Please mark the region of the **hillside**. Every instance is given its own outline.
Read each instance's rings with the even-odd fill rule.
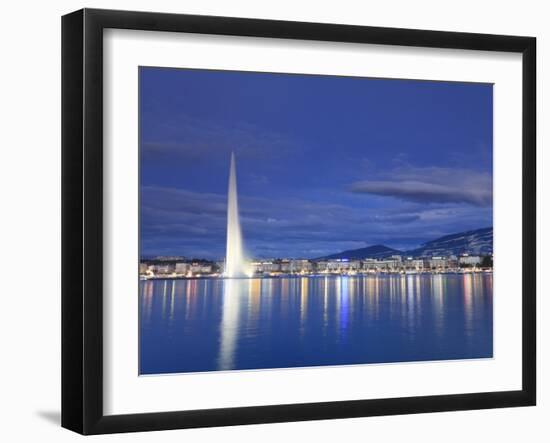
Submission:
[[[316,260],[331,259],[361,259],[374,258],[379,259],[386,258],[393,255],[399,255],[419,257],[424,256],[442,256],[457,255],[465,253],[473,255],[485,255],[493,253],[493,228],[489,227],[447,235],[427,242],[417,249],[406,251],[402,251],[383,245],[377,245],[351,250],[344,251],[326,256],[317,258]]]
[[[490,227],[443,236],[437,239],[427,242],[419,248],[412,251],[408,251],[408,254],[414,256],[439,256],[458,255],[464,253],[475,255],[485,255],[493,252],[493,228]]]

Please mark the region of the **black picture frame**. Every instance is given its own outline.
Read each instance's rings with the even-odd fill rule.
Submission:
[[[174,14],[83,9],[64,16],[62,20],[62,426],[82,434],[94,434],[340,418],[536,405],[536,83],[536,38],[524,37],[296,22]],[[523,74],[522,123],[523,186],[522,281],[522,389],[515,391],[466,393],[462,394],[299,404],[290,404],[122,415],[103,415],[103,343],[102,339],[103,311],[102,287],[103,281],[103,110],[103,30],[108,28],[309,40],[509,52],[522,54]]]

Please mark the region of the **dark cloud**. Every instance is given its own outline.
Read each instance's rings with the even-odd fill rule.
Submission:
[[[351,184],[349,189],[355,193],[361,193],[392,197],[407,201],[422,203],[464,203],[479,207],[490,207],[492,203],[492,179],[490,174],[465,169],[447,168],[415,168],[409,167],[391,171],[386,179],[361,181]]]
[[[354,183],[351,187],[352,191],[358,193],[365,193],[399,198],[405,200],[428,203],[432,202],[441,203],[451,202],[456,203],[468,203],[477,206],[489,206],[492,202],[492,194],[484,190],[472,189],[463,189],[431,183],[408,181],[395,182],[389,181],[366,181]]]

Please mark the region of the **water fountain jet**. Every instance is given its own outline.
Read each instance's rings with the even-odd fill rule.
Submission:
[[[235,156],[233,152],[231,155],[228,189],[227,224],[227,240],[226,253],[225,270],[224,275],[227,277],[246,277],[249,273],[247,262],[245,258],[240,221],[238,205],[237,188],[236,175]]]

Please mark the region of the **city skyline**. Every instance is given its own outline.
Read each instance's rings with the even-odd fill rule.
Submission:
[[[240,210],[244,242],[252,257],[316,257],[377,244],[407,250],[441,235],[492,225],[492,85],[457,83],[151,68],[140,68],[140,186],[141,256],[174,255],[215,259],[225,256],[225,229],[229,154],[236,152]]]

